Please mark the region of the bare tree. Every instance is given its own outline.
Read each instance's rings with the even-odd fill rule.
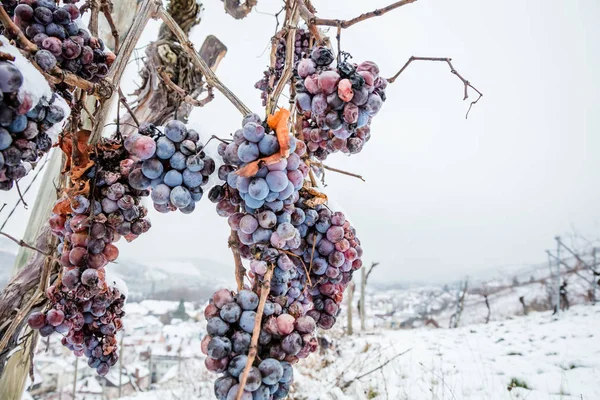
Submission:
[[[464,309],[464,303],[468,288],[468,279],[465,279],[462,283],[457,293],[456,310],[454,314],[450,317],[449,328],[457,328],[459,325],[461,316]]]
[[[361,323],[361,330],[365,330],[366,309],[365,304],[365,291],[368,279],[374,268],[381,264],[378,262],[372,262],[371,266],[367,272],[364,267],[361,271],[361,296],[360,301],[358,306],[359,308],[359,312]]]

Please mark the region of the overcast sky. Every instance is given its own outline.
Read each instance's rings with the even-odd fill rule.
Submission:
[[[599,106],[600,36],[600,4],[594,0],[567,2],[556,0],[531,0],[520,2],[468,0],[422,0],[385,15],[356,25],[342,32],[342,46],[358,62],[369,59],[378,63],[382,76],[392,76],[411,55],[452,57],[455,68],[485,94],[465,121],[468,102],[462,102],[463,86],[443,63],[414,63],[388,88],[386,104],[373,121],[372,138],[360,154],[349,157],[337,154],[326,160],[329,165],[364,175],[366,183],[343,175],[327,174],[327,193],[349,214],[364,245],[366,262],[382,262],[372,279],[382,282],[424,279],[443,280],[546,261],[544,250],[554,246],[553,236],[576,230],[590,238],[600,238],[600,111]],[[207,33],[217,35],[229,49],[217,72],[226,85],[256,112],[261,112],[260,94],[253,86],[268,63],[268,46],[276,24],[272,14],[279,10],[280,0],[259,0],[258,10],[240,22],[225,15],[218,0],[206,0],[203,23],[191,33],[198,49]],[[153,228],[135,243],[119,245],[124,256],[150,260],[160,257],[198,256],[228,262],[231,256],[227,247],[227,221],[216,216],[213,204],[205,199],[193,215],[151,213]],[[191,120],[201,129],[225,137],[239,127],[241,115],[219,94],[207,108],[194,110]],[[312,0],[321,17],[348,18],[388,4],[391,0]],[[25,213],[21,212],[5,229],[18,236],[23,234]],[[124,85],[128,94],[134,89],[135,64]],[[155,37],[159,23],[152,22],[144,39]],[[0,202],[13,202],[14,195],[0,194]]]

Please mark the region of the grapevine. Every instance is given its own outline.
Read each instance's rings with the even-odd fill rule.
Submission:
[[[10,190],[51,148],[53,141],[64,156],[64,174],[48,224],[54,239],[51,254],[44,253],[49,281],[40,280],[45,301],[28,305],[26,323],[43,337],[56,333],[63,336],[61,342],[78,357],[85,356],[90,367],[103,376],[118,362],[117,334],[124,326],[126,291],[106,280],[106,266],[118,258],[120,238],[129,243],[151,229],[144,201],[151,201],[156,212],[191,214],[205,193],[232,230],[230,245],[235,255],[237,292],[225,288],[215,291],[204,311],[208,334],[201,340],[207,369],[218,374],[213,389],[217,400],[286,399],[294,382],[293,366],[318,350],[317,329],[332,329],[339,313],[344,291],[362,265],[363,251],[356,230],[346,215],[335,209],[315,179],[326,169],[344,172],[321,164],[332,153],[358,154],[371,137],[373,119],[385,103],[387,86],[399,76],[386,81],[374,61],[352,62],[350,54],[341,50],[340,30],[416,0],[406,0],[346,22],[318,19],[308,0],[285,1],[285,23],[272,39],[271,64],[255,87],[260,90],[266,113],[254,113],[224,85],[195,50],[178,24],[155,0],[144,0],[139,16],[116,55],[81,25],[81,14],[90,7],[77,8],[74,1],[32,0],[1,0],[0,13],[3,35],[0,51],[0,190]],[[217,155],[209,154],[202,134],[173,117],[161,127],[137,118],[120,91],[119,82],[138,38],[151,16],[161,18],[190,60],[190,65],[203,75],[210,100],[216,88],[243,114],[240,128],[229,139],[211,136],[219,141]],[[117,95],[137,126],[122,131],[118,114],[116,133],[104,133],[110,110],[109,98]],[[207,106],[173,83],[163,69],[157,70],[166,87],[192,106]],[[224,8],[236,18],[244,18],[256,1],[238,7],[227,1]],[[337,26],[337,55],[318,25]],[[33,75],[48,82],[43,94],[30,90]],[[277,109],[277,101],[285,88],[289,89],[290,107]],[[15,331],[0,341],[0,355],[11,337],[19,335],[17,321],[9,326]],[[82,110],[92,119],[92,129],[84,129]],[[86,98],[96,96],[95,112],[88,111]],[[91,8],[91,19],[97,27],[98,9]],[[108,13],[117,46],[119,35]]]

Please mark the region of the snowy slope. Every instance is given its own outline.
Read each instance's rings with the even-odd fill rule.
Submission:
[[[332,344],[321,354],[314,354],[295,367],[295,383],[289,400],[464,400],[560,400],[600,400],[600,306],[575,306],[555,320],[549,312],[537,313],[504,321],[452,329],[377,330],[345,337],[339,327],[326,338]],[[169,386],[158,387],[153,391],[126,397],[122,400],[213,400],[212,383],[215,375],[206,371],[199,362],[200,367],[190,365],[183,369],[185,373]],[[528,387],[509,387],[513,378]]]

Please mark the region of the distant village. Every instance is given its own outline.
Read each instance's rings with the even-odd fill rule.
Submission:
[[[54,335],[47,340],[40,341],[35,355],[34,380],[29,382],[29,388],[23,399],[64,400],[101,400],[114,399],[159,388],[179,388],[184,384],[183,379],[191,379],[191,370],[201,374],[205,356],[200,352],[200,339],[204,333],[203,308],[187,302],[145,300],[139,303],[130,303],[126,305],[126,321],[124,335],[120,335],[121,347],[120,360],[105,377],[98,376],[93,369],[89,368],[84,357],[77,358],[60,344],[60,335]]]

